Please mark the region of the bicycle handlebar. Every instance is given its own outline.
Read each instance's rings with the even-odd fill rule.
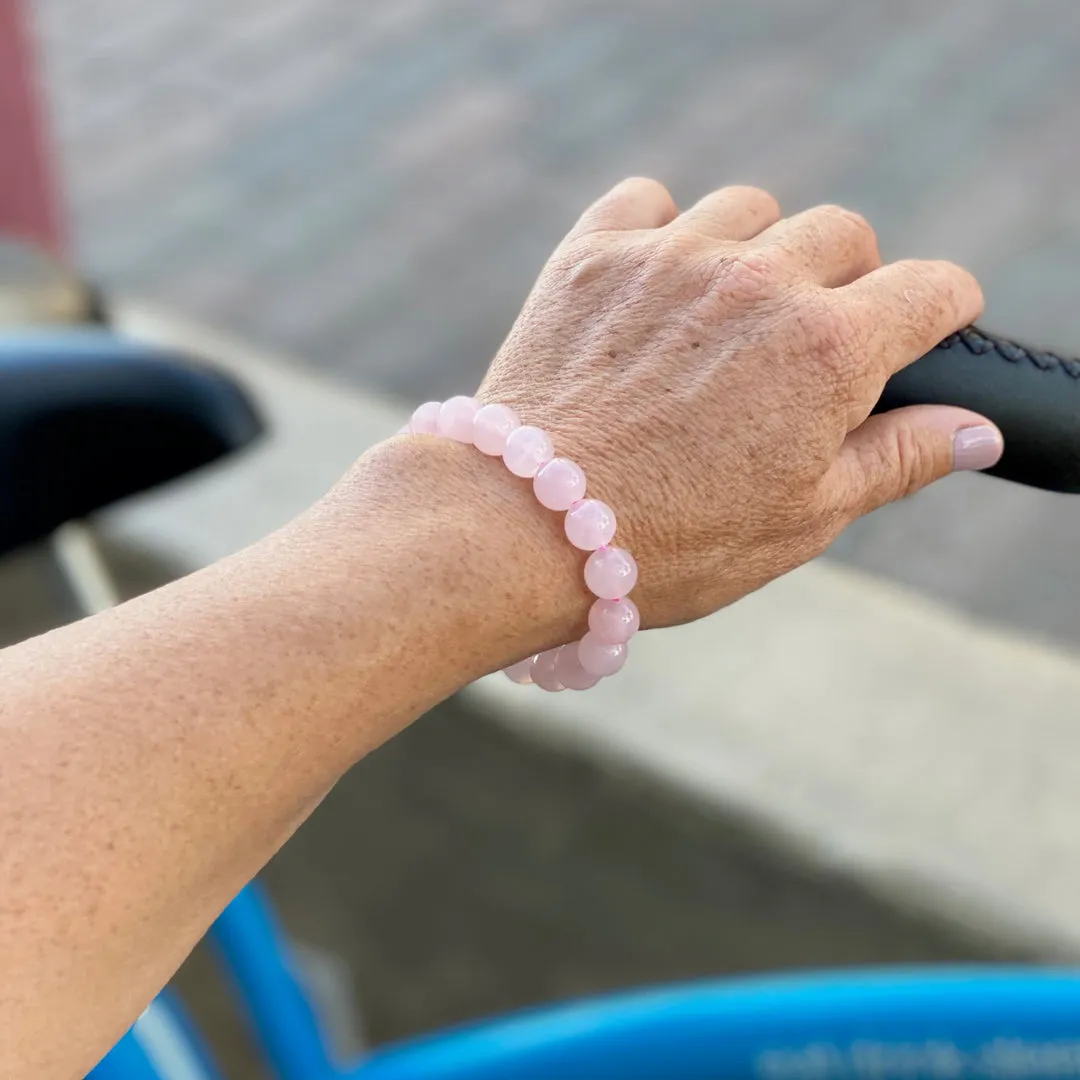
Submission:
[[[999,426],[1006,440],[1002,461],[988,473],[1027,485],[1058,492],[1080,493],[1080,361],[1030,349],[972,326],[952,336],[890,380],[874,412],[915,404],[945,404],[965,407],[985,415]]]

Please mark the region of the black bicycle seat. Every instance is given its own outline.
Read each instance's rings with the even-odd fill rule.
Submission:
[[[66,521],[78,519],[128,496],[152,488],[247,446],[264,428],[249,395],[227,375],[180,355],[119,337],[105,329],[51,330],[0,331],[0,553],[46,536]]]

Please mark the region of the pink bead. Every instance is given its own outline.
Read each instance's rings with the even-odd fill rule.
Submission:
[[[585,499],[572,507],[566,515],[564,526],[567,537],[574,546],[587,551],[593,551],[609,543],[613,537],[616,529],[615,515],[611,508],[602,502],[592,499]]]
[[[590,689],[600,681],[600,677],[589,673],[581,665],[578,654],[578,644],[574,643],[560,647],[557,651],[554,666],[555,677],[566,688],[579,691]]]
[[[414,434],[438,434],[438,421],[441,404],[436,401],[429,401],[419,406],[412,415],[409,426],[410,431]]]
[[[554,692],[563,691],[565,687],[556,676],[554,668],[557,650],[553,649],[540,654],[532,661],[531,674],[532,682],[545,691]]]
[[[556,511],[566,511],[576,502],[583,498],[586,486],[585,474],[578,465],[568,459],[554,458],[540,469],[534,480],[534,492],[539,502],[547,508]]]
[[[483,405],[476,414],[474,420],[473,442],[478,449],[491,456],[503,456],[508,435],[520,426],[520,421],[514,411],[505,406],[497,404]]]
[[[640,615],[634,602],[624,596],[620,599],[596,599],[589,612],[588,621],[590,629],[597,639],[614,644],[626,643],[640,629]]]
[[[532,681],[531,672],[532,666],[535,656],[527,658],[504,669],[503,672],[512,682],[522,685],[530,684]]]
[[[542,466],[552,459],[554,452],[551,440],[545,432],[533,426],[522,426],[511,432],[507,438],[503,459],[507,467],[513,474],[523,478],[533,478]]]
[[[473,423],[480,404],[472,397],[456,396],[443,403],[440,408],[438,418],[438,433],[461,443],[473,443]]]
[[[627,655],[627,647],[625,643],[614,644],[599,640],[591,630],[582,639],[578,645],[578,659],[581,666],[587,673],[600,677],[610,676],[618,672],[625,663]]]
[[[624,596],[633,589],[637,581],[638,571],[636,563],[630,553],[621,548],[607,547],[596,551],[588,558],[585,568],[585,582],[590,591],[601,599],[615,600]]]

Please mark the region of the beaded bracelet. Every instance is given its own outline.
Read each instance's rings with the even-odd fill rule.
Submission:
[[[588,613],[589,630],[581,640],[527,658],[503,670],[507,677],[519,684],[533,683],[545,691],[586,690],[621,670],[626,660],[629,639],[639,630],[640,618],[636,605],[626,595],[634,588],[639,570],[628,551],[611,545],[616,526],[615,514],[603,501],[584,498],[587,480],[581,468],[569,459],[555,457],[552,441],[544,430],[522,424],[511,408],[496,404],[482,405],[471,397],[459,396],[442,403],[430,401],[418,407],[401,433],[440,435],[472,445],[487,455],[501,457],[513,475],[532,480],[535,496],[545,508],[565,513],[564,529],[572,545],[589,553],[583,575],[588,590],[597,597]]]

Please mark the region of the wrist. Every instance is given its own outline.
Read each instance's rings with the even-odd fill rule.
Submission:
[[[379,519],[399,572],[414,580],[417,602],[409,605],[408,622],[420,623],[409,631],[424,634],[463,684],[525,656],[573,640],[583,632],[591,599],[584,585],[582,553],[571,547],[563,532],[562,515],[544,509],[535,499],[530,482],[510,475],[498,459],[487,457],[472,447],[440,437],[390,439],[365,455],[326,501],[350,521]]]

